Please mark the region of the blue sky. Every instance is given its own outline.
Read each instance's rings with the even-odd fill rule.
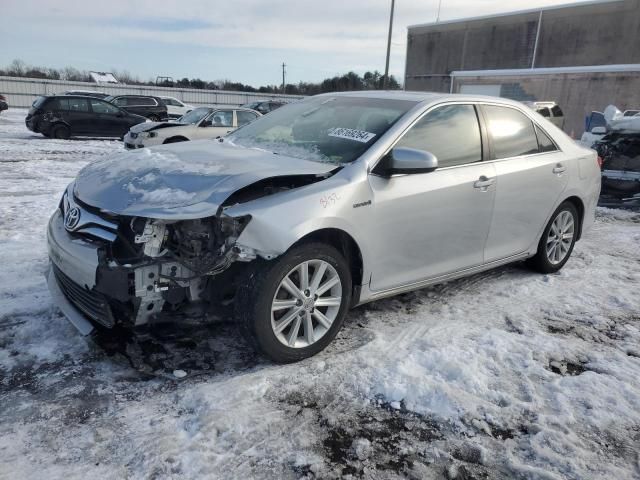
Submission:
[[[273,0],[269,1],[251,0],[216,1],[212,0],[138,0],[134,2],[115,0],[104,2],[65,0],[48,1],[26,0],[3,0],[0,36],[0,65],[7,65],[16,57],[30,64],[51,67],[73,66],[80,69],[106,71],[125,70],[144,79],[165,76],[238,81],[256,86],[281,83],[281,62],[287,63],[287,82],[316,81],[351,70],[361,73],[367,70],[383,70],[390,0]],[[403,77],[407,25],[430,22],[436,19],[438,0],[397,0],[390,71],[399,78]],[[551,0],[513,0],[506,2],[491,0],[442,0],[441,20],[488,14],[563,3]]]

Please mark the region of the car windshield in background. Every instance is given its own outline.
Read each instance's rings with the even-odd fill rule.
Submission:
[[[308,160],[341,164],[353,161],[381,137],[403,114],[416,105],[413,101],[390,99],[351,97],[323,97],[288,105],[262,117],[230,135],[227,139],[233,144],[249,148],[259,148],[275,153]]]
[[[197,108],[184,115],[178,119],[179,124],[180,123],[195,124],[199,122],[209,113],[210,113],[210,109],[205,107],[206,108]]]

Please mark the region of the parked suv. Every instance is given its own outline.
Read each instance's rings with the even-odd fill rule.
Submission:
[[[164,97],[160,97],[164,103],[167,107],[168,113],[168,118],[175,119],[181,117],[189,112],[195,108],[194,106],[186,104],[179,100],[173,97]]]
[[[168,120],[168,109],[160,97],[139,95],[121,95],[117,96],[109,96],[103,99],[133,114],[140,115],[145,117],[152,121],[164,121]]]
[[[270,100],[271,101],[266,101],[254,102],[243,105],[242,107],[258,111],[259,112],[264,115],[283,106],[287,104],[287,102]]]
[[[55,96],[42,96],[37,98],[28,112],[25,122],[28,129],[34,132],[55,138],[65,139],[74,136],[123,137],[126,132],[134,125],[147,121],[144,117],[129,113],[110,103],[94,97],[66,95],[57,95]]]
[[[5,96],[0,94],[0,112],[1,112],[8,109],[8,104],[7,100]]]
[[[564,114],[562,110],[555,102],[549,101],[544,101],[542,102],[523,102],[528,106],[547,119],[556,126],[561,129],[564,127]]]
[[[94,323],[110,329],[117,324],[145,329],[160,321],[182,321],[190,316],[220,313],[227,306],[233,306],[238,327],[251,344],[278,362],[296,361],[320,352],[336,336],[350,307],[522,260],[541,273],[557,272],[568,262],[575,243],[592,224],[601,183],[596,152],[580,146],[546,120],[519,103],[499,98],[414,92],[373,92],[334,93],[311,97],[254,120],[221,140],[200,140],[137,150],[86,165],[67,189],[48,225],[48,244],[51,266],[47,279],[54,299],[80,332],[91,333]]]

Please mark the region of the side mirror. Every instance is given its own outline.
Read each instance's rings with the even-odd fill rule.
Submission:
[[[387,169],[387,174],[407,174],[432,172],[438,168],[438,161],[435,155],[427,151],[404,147],[395,147],[390,154],[390,158]]]
[[[591,129],[591,133],[600,135],[601,134],[607,134],[606,127],[602,126],[596,126]]]
[[[118,111],[116,114],[116,117],[124,117],[124,113],[122,111]]]
[[[202,127],[211,127],[212,125],[212,121],[210,119],[206,119],[202,121],[199,126]]]

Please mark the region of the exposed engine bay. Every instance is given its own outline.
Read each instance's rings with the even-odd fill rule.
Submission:
[[[216,315],[232,301],[237,281],[246,263],[255,260],[260,253],[237,243],[238,238],[251,219],[250,215],[232,217],[224,214],[227,207],[285,191],[322,180],[326,175],[301,175],[270,178],[252,184],[233,193],[219,209],[217,215],[208,218],[188,220],[164,220],[111,214],[85,204],[75,197],[72,187],[68,188],[60,204],[61,219],[67,234],[97,246],[98,262],[95,285],[89,289],[97,299],[86,299],[83,303],[92,305],[99,301],[109,310],[105,315],[95,315],[91,308],[82,308],[83,302],[67,288],[65,295],[90,318],[106,327],[112,327],[117,323],[138,327],[146,325],[153,321],[188,316]],[[83,285],[85,290],[91,286]]]

